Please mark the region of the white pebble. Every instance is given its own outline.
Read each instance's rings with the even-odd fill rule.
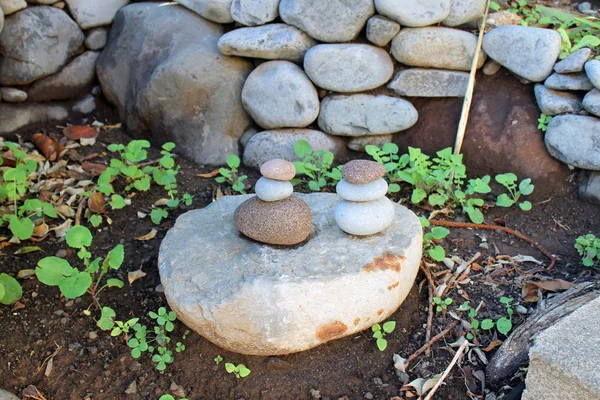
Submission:
[[[260,200],[271,202],[285,199],[292,195],[293,191],[293,187],[291,183],[287,181],[279,181],[270,179],[265,177],[261,177],[257,182],[255,186],[255,192]]]
[[[388,185],[385,179],[381,178],[365,184],[353,184],[343,179],[338,182],[336,189],[337,194],[345,200],[359,202],[375,201],[385,196],[388,190]]]
[[[340,229],[349,234],[362,236],[371,235],[382,231],[390,225],[394,218],[395,212],[394,203],[386,197],[383,197],[378,200],[367,202],[352,202],[344,200],[338,203],[334,211],[334,217]]]

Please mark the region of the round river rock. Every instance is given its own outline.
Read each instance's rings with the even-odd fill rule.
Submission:
[[[260,167],[260,172],[264,177],[275,180],[283,181],[287,181],[291,180],[295,177],[296,173],[296,169],[293,163],[286,160],[280,159],[273,159],[263,163]]]
[[[385,168],[380,164],[374,161],[366,160],[352,160],[344,165],[341,172],[344,179],[350,183],[355,184],[365,184],[376,180],[383,177],[386,172]]]
[[[181,216],[162,242],[159,257],[159,270],[167,301],[182,322],[215,344],[229,351],[251,355],[282,355],[306,350],[331,340],[354,334],[386,319],[400,306],[413,285],[420,263],[422,244],[422,231],[418,218],[409,210],[397,204],[394,221],[383,233],[363,238],[347,235],[338,228],[332,215],[339,198],[336,194],[316,193],[298,196],[308,204],[313,213],[314,236],[301,246],[283,248],[261,244],[241,236],[233,224],[234,210],[251,196],[225,196],[203,209],[191,211]]]

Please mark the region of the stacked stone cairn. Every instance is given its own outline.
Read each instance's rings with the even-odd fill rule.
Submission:
[[[388,185],[383,177],[386,172],[384,167],[376,162],[365,160],[353,160],[344,165],[342,172],[343,179],[336,185],[336,191],[343,200],[336,206],[334,213],[335,220],[339,227],[345,232],[353,235],[364,236],[376,234],[386,229],[393,221],[395,214],[395,208],[393,202],[386,197]]]
[[[239,231],[248,237],[260,242],[276,245],[294,245],[303,242],[310,235],[312,224],[312,215],[307,203],[293,195],[293,186],[289,181],[295,177],[296,170],[293,164],[281,159],[273,159],[261,165],[260,171],[263,176],[258,180],[255,186],[256,196],[249,199],[240,205],[236,210],[234,216],[234,222]]]

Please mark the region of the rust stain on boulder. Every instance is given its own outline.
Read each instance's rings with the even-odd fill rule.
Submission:
[[[400,282],[398,281],[393,284],[389,286],[388,287],[387,289],[391,291],[393,289],[397,287],[398,287]]]
[[[358,325],[358,324],[361,320],[361,318],[356,318],[354,321],[354,326]]]
[[[343,335],[347,330],[347,326],[343,323],[339,321],[335,321],[331,323],[323,326],[319,328],[316,332],[316,337],[321,341],[325,342],[339,337]]]
[[[378,316],[382,314],[384,311],[385,310],[381,309],[377,311],[377,314]]]
[[[402,256],[398,256],[389,252],[387,252],[382,255],[377,257],[370,263],[364,265],[363,270],[367,272],[371,272],[377,270],[382,270],[382,271],[390,269],[396,272],[400,272],[402,264],[407,257]]]

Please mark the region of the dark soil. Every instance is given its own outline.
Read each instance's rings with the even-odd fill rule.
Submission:
[[[427,285],[421,274],[405,303],[391,318],[397,321],[397,328],[389,337],[388,349],[380,353],[368,331],[328,343],[306,352],[279,357],[257,357],[234,354],[221,349],[194,333],[187,336],[185,353],[175,354],[175,362],[161,374],[147,355],[134,361],[125,342],[99,330],[94,319],[100,315],[87,296],[76,302],[69,302],[60,297],[58,289],[42,285],[34,278],[23,280],[23,308],[0,307],[0,387],[20,394],[28,385],[34,385],[49,399],[155,399],[180,387],[189,399],[312,399],[311,389],[332,400],[346,396],[350,399],[372,398],[377,399],[406,398],[392,362],[393,353],[407,357],[424,344],[428,305]],[[590,232],[599,234],[596,222],[600,217],[600,207],[578,201],[573,193],[567,197],[548,199],[527,212],[490,207],[486,215],[486,223],[500,222],[525,234],[559,256],[556,268],[550,270],[527,263],[511,268],[472,272],[471,281],[450,292],[456,307],[469,297],[474,307],[482,300],[486,305],[481,314],[483,318],[503,316],[503,307],[497,300],[502,296],[513,296],[515,304],[536,305],[523,303],[520,292],[524,280],[556,277],[570,281],[592,279],[592,274],[582,266],[572,243],[578,235]],[[164,196],[162,189],[153,188],[148,192],[134,195],[132,206],[108,213],[114,222],[96,232],[91,252],[102,256],[119,242],[125,245],[126,261],[116,277],[126,281],[128,272],[141,268],[149,275],[122,289],[108,289],[101,296],[102,303],[116,310],[120,320],[141,316],[144,323],[150,323],[147,313],[167,304],[163,294],[156,290],[160,282],[157,266],[157,256],[161,240],[182,210],[172,212],[167,221],[158,227],[158,235],[150,241],[134,240],[155,228],[149,218],[138,219],[136,211],[148,212],[155,201]],[[518,239],[501,232],[454,229],[444,243],[447,253],[469,260],[477,251],[483,253],[477,263],[489,268],[500,255],[530,255],[549,265],[548,261],[537,249]],[[465,399],[486,397],[479,382],[473,380],[473,373],[485,368],[475,355],[460,368],[455,368],[435,396],[436,399]],[[198,178],[196,174],[209,172],[213,168],[193,165],[179,158],[182,167],[179,177],[180,188],[194,196],[193,208],[202,208],[212,201],[218,189],[213,179]],[[51,237],[38,244],[44,252],[14,255],[17,246],[6,247],[0,255],[0,271],[15,276],[20,270],[34,268],[40,258],[68,248]],[[421,357],[410,366],[409,380],[441,373],[453,355],[442,347],[456,340],[461,333],[456,330],[434,346],[430,357]],[[248,378],[237,379],[213,360],[219,354],[226,362],[243,363],[253,371]],[[107,144],[130,140],[119,130],[103,132],[95,146],[85,151],[102,151]],[[437,334],[453,320],[449,316],[436,312],[432,335]],[[480,339],[483,347],[497,337],[482,332]],[[180,323],[173,335],[177,342],[185,327]],[[247,171],[252,184],[259,177],[255,171]],[[519,384],[519,378],[503,383],[513,387]],[[514,323],[519,324],[525,317],[515,314]],[[83,314],[90,307],[92,318]],[[76,259],[70,252],[68,259],[74,263]],[[90,338],[90,332],[98,333],[98,338]],[[47,362],[53,354],[51,371]],[[135,389],[125,393],[135,381]],[[405,190],[397,199],[408,196]],[[158,158],[155,150],[149,158]],[[423,210],[414,207],[415,212],[422,214]],[[47,133],[59,133],[58,128]],[[487,245],[481,246],[483,237]]]

